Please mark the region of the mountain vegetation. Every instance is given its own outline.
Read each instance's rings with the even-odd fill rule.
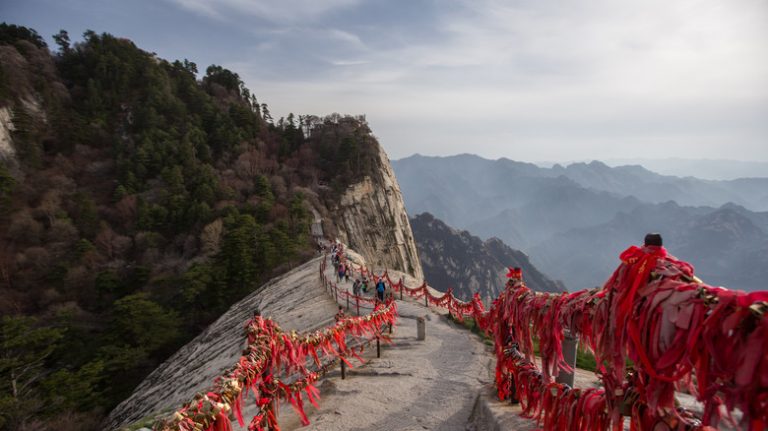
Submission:
[[[641,242],[645,233],[655,230],[663,234],[667,248],[674,254],[694,264],[699,275],[708,283],[746,290],[764,289],[768,265],[768,212],[762,212],[768,191],[768,177],[723,181],[708,181],[659,175],[637,166],[611,168],[599,162],[583,163],[547,168],[505,159],[487,160],[471,154],[448,157],[414,156],[393,162],[407,207],[414,212],[430,212],[452,226],[468,231],[483,238],[497,237],[510,246],[526,252],[534,265],[548,275],[564,282],[568,289],[575,290],[602,285],[617,265],[619,253],[629,245]]]
[[[378,147],[363,117],[295,115],[273,120],[267,105],[259,102],[236,73],[214,64],[202,71],[190,60],[167,61],[138,48],[128,39],[86,31],[81,41],[72,41],[65,30],[53,37],[58,46],[54,53],[33,29],[2,23],[0,31],[0,213],[0,429],[99,429],[103,416],[161,362],[233,304],[269,278],[307,259],[314,251],[309,228],[312,210],[328,216],[343,189],[375,167]],[[333,225],[326,225],[326,233],[333,235]]]
[[[504,290],[507,280],[508,267],[518,267],[522,269],[527,286],[534,290],[545,292],[560,292],[565,291],[563,284],[550,279],[531,264],[527,255],[520,251],[512,249],[496,237],[484,241],[466,231],[460,231],[452,228],[429,213],[422,213],[410,219],[425,277],[429,284],[440,290],[445,290],[450,287],[456,296],[466,301],[470,300],[475,292],[479,292],[483,299],[494,299]]]

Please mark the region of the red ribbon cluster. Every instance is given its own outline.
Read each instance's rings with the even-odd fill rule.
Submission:
[[[304,410],[303,391],[314,406],[320,394],[312,384],[338,359],[351,366],[346,357],[353,356],[362,361],[355,350],[347,344],[347,337],[365,338],[377,336],[388,341],[382,333],[382,327],[394,324],[397,318],[396,302],[392,301],[385,304],[378,304],[372,313],[366,316],[343,318],[333,326],[301,336],[295,332],[285,333],[273,320],[255,316],[246,326],[248,346],[235,366],[214,381],[213,387],[206,393],[201,393],[179,410],[170,418],[155,425],[154,429],[160,431],[178,430],[183,431],[231,431],[230,414],[234,415],[240,425],[244,426],[242,407],[245,398],[251,390],[258,411],[247,428],[252,431],[275,430],[279,427],[271,405],[278,398],[287,399],[299,414],[303,424],[309,423]],[[294,382],[289,384],[282,380],[282,376],[299,376]],[[321,265],[321,275],[324,271],[325,259]]]
[[[481,328],[494,337],[497,360],[496,380],[500,398],[511,396],[511,380],[527,415],[540,419],[546,429],[583,430],[621,428],[624,415],[629,415],[632,429],[651,429],[662,421],[671,429],[702,429],[719,425],[722,410],[731,424],[737,425],[731,414],[736,408],[742,412],[740,425],[754,431],[768,428],[768,291],[748,293],[705,285],[694,276],[692,266],[669,255],[663,247],[632,247],[620,254],[622,262],[603,288],[562,294],[536,293],[525,287],[520,269],[510,268],[508,285],[487,313],[477,295],[468,303],[455,298],[450,289],[440,298],[431,294],[425,283],[417,288],[408,288],[401,282],[392,282],[386,273],[382,275],[396,292],[401,290],[414,298],[427,297],[430,304],[445,307],[458,317],[471,316]],[[580,336],[583,345],[594,353],[604,389],[577,390],[552,381],[560,370],[571,371],[561,355],[565,329]],[[676,390],[688,391],[704,404],[705,410],[700,422],[687,412],[676,407],[674,395]],[[533,337],[539,340],[542,368],[538,369],[533,361]]]
[[[453,289],[449,288],[442,296],[437,296],[433,295],[425,281],[422,285],[416,288],[410,288],[405,285],[402,279],[396,282],[392,280],[387,272],[379,276],[374,276],[375,280],[382,279],[391,286],[393,292],[398,293],[402,290],[402,292],[413,298],[422,298],[426,296],[430,305],[447,308],[452,315],[459,319],[463,319],[466,314],[475,317],[485,315],[485,309],[478,293],[475,293],[472,300],[468,302],[460,300],[453,295]]]

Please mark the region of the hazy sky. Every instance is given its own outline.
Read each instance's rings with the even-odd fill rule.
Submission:
[[[431,0],[99,0],[0,0],[0,19],[34,28],[48,39],[62,27],[75,39],[86,29],[128,37],[140,47],[170,60],[188,58],[202,69],[215,62],[236,71],[261,101],[268,103],[275,117],[289,114],[364,113],[392,159],[416,153],[439,155],[469,152],[491,158],[504,157],[525,161],[676,157],[768,160],[768,0]]]

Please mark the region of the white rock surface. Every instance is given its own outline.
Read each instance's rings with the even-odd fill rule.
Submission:
[[[419,279],[423,279],[423,273],[409,221],[398,183],[386,153],[379,146],[379,166],[360,182],[349,187],[340,199],[340,207],[335,210],[337,217],[336,224],[340,231],[340,240],[364,256],[371,266],[401,270]]]
[[[0,107],[0,160],[15,160],[15,149],[12,142],[11,134],[14,130],[14,126],[12,120],[12,116],[9,107]]]

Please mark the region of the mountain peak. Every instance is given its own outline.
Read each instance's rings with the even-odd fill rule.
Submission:
[[[530,263],[526,254],[511,248],[498,238],[494,237],[484,241],[465,230],[454,229],[430,214],[421,214],[411,219],[411,224],[427,282],[436,287],[453,286],[456,294],[466,300],[475,292],[480,292],[482,297],[495,297],[502,291],[506,282],[506,269],[511,266],[523,268],[527,284],[534,290],[554,292],[564,291],[564,287],[548,278]]]

